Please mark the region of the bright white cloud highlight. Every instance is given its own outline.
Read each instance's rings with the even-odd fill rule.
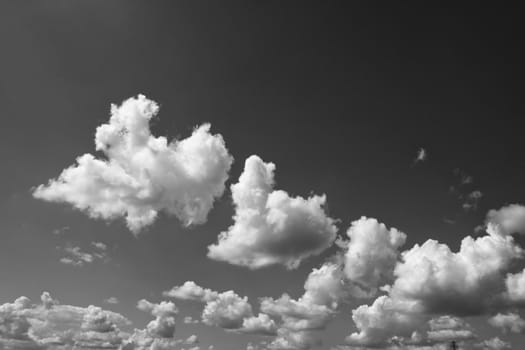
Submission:
[[[219,235],[217,244],[209,246],[208,256],[213,259],[219,260],[255,269],[274,264],[281,264],[290,269],[296,268],[303,260],[311,256],[319,254],[332,245],[337,231],[333,220],[326,215],[324,208],[327,197],[314,195],[308,198],[292,197],[286,192],[281,190],[274,190],[274,175],[275,165],[271,163],[266,163],[257,156],[253,155],[246,160],[244,170],[240,177],[239,182],[231,186],[233,200],[235,207],[234,224],[226,231]]]
[[[393,272],[399,256],[399,248],[406,242],[406,235],[394,228],[388,229],[383,223],[379,223],[376,219],[363,217],[353,222],[347,232],[347,235],[350,240],[346,245],[346,251],[344,257],[344,271],[347,278],[352,282],[366,291],[375,293],[379,287],[392,282],[393,278]]]
[[[505,206],[497,210],[490,210],[487,215],[486,219],[487,231],[492,234],[508,235],[516,233],[525,234],[525,206],[518,204],[510,204],[512,205]]]
[[[199,286],[193,281],[187,281],[181,286],[174,286],[171,290],[163,292],[163,296],[184,300],[189,300],[202,302],[206,302],[214,300],[217,298],[219,293],[210,289],[206,289]]]
[[[119,107],[112,105],[110,121],[97,128],[95,138],[96,150],[103,152],[105,157],[100,159],[91,154],[85,154],[77,158],[77,164],[63,170],[59,177],[50,181],[47,185],[40,185],[34,191],[34,197],[48,201],[71,203],[75,208],[87,212],[92,218],[114,219],[124,216],[129,229],[136,233],[154,222],[159,212],[175,215],[185,225],[204,223],[215,199],[222,195],[233,159],[226,148],[222,136],[210,134],[210,124],[205,124],[195,129],[190,137],[170,142],[164,137],[156,137],[151,134],[149,126],[150,120],[155,117],[159,109],[158,105],[141,94],[138,97],[128,99]]]

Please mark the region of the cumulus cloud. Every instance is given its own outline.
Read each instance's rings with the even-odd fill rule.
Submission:
[[[249,318],[253,315],[251,306],[248,302],[247,296],[242,298],[231,290],[218,294],[216,299],[210,301],[206,304],[202,313],[202,320],[205,324],[220,327],[226,329],[238,329],[242,327],[245,318]]]
[[[514,242],[511,236],[488,235],[475,239],[469,236],[462,240],[460,250],[456,253],[452,252],[448,246],[431,239],[420,246],[416,244],[413,248],[402,253],[402,261],[396,267],[394,273],[396,279],[389,294],[399,299],[405,299],[417,302],[424,311],[430,313],[445,313],[459,315],[470,315],[482,313],[498,301],[493,298],[502,292],[502,274],[513,260],[522,256],[522,251]]]
[[[519,273],[513,274],[508,274],[505,281],[506,289],[506,295],[508,299],[512,302],[520,304],[525,303],[525,269]]]
[[[163,338],[172,338],[175,333],[175,317],[178,312],[178,310],[174,303],[163,301],[158,304],[150,302],[144,299],[143,299],[138,302],[137,307],[140,310],[151,313],[151,315],[157,317],[146,326],[149,333]]]
[[[259,313],[258,317],[254,316],[250,317],[243,320],[241,331],[242,332],[253,334],[268,335],[276,335],[277,331],[277,326],[274,320],[270,318],[267,314]]]
[[[201,317],[203,323],[212,326],[216,326],[224,329],[246,333],[263,334],[271,332],[274,327],[273,321],[269,319],[267,315],[259,314],[256,318],[253,314],[252,306],[248,301],[248,297],[240,297],[238,294],[231,290],[220,293],[200,286],[192,281],[187,281],[181,286],[176,286],[169,290],[162,293],[166,296],[183,300],[190,300],[205,303]],[[193,322],[193,320],[188,319],[188,322]]]
[[[217,298],[219,293],[211,290],[212,289],[206,289],[199,286],[193,281],[187,281],[181,286],[174,286],[171,290],[163,292],[163,296],[184,300],[189,300],[202,302],[206,302],[214,300]]]
[[[435,343],[442,343],[452,339],[468,341],[476,337],[470,326],[452,327],[450,320],[447,329],[438,329],[445,319],[437,323],[430,318],[436,315],[451,317],[482,315],[499,309],[517,305],[521,301],[523,288],[521,284],[522,273],[507,274],[516,261],[523,258],[523,251],[515,242],[510,233],[517,230],[509,230],[509,221],[498,220],[499,215],[492,211],[487,222],[498,224],[487,228],[488,235],[475,238],[468,236],[462,239],[458,252],[453,252],[448,245],[430,239],[421,245],[417,244],[410,249],[403,252],[393,271],[393,283],[380,289],[388,294],[379,297],[370,305],[362,305],[353,310],[352,315],[357,331],[348,336],[347,341],[351,346],[362,346],[388,347],[396,344],[430,346]],[[427,321],[431,321],[427,329],[422,326]]]
[[[506,235],[515,234],[513,233],[525,234],[525,206],[518,204],[510,204],[512,205],[505,206],[497,210],[490,210],[487,215],[486,218],[487,231],[492,234]]]
[[[38,186],[32,194],[37,198],[54,202],[66,202],[94,218],[113,219],[124,217],[129,228],[135,233],[154,222],[159,212],[175,215],[185,225],[204,223],[215,199],[221,196],[224,190],[224,186],[233,159],[228,152],[221,136],[210,134],[210,124],[205,124],[195,129],[190,137],[170,142],[164,137],[156,137],[151,134],[149,126],[150,120],[155,117],[159,109],[158,105],[144,96],[140,95],[123,102],[121,106],[112,105],[110,121],[97,128],[95,138],[96,150],[104,153],[104,158],[97,158],[91,154],[85,154],[77,158],[77,164],[63,170],[58,178],[50,180],[48,184]]]
[[[239,182],[231,186],[233,200],[235,207],[234,224],[226,231],[221,233],[216,244],[210,245],[208,254],[210,258],[255,269],[274,264],[281,264],[290,269],[296,268],[303,260],[311,256],[319,254],[332,245],[336,235],[336,228],[332,219],[326,215],[324,208],[327,197],[314,195],[308,198],[292,197],[286,192],[281,190],[274,190],[274,175],[275,165],[271,163],[266,163],[254,154],[246,160],[244,170],[240,177]]]
[[[278,320],[277,336],[269,345],[269,349],[307,349],[318,342],[313,331],[323,329],[335,313],[340,301],[346,294],[341,265],[333,262],[326,262],[319,268],[312,271],[307,278],[304,285],[305,291],[301,297],[296,300],[285,294],[276,299],[266,297],[261,299],[261,311]]]
[[[346,341],[349,345],[358,346],[371,346],[378,347],[387,345],[389,340],[393,337],[410,337],[415,330],[417,330],[425,319],[419,313],[414,303],[402,302],[391,298],[387,296],[380,296],[370,305],[362,305],[352,311],[352,318],[358,330],[347,337]]]
[[[495,327],[500,329],[506,333],[512,332],[513,333],[525,333],[525,320],[521,318],[519,314],[513,313],[503,314],[499,313],[488,320],[489,324]]]
[[[127,334],[120,329],[127,329],[132,323],[122,315],[93,306],[85,308],[60,304],[45,291],[41,297],[41,304],[33,304],[27,297],[20,297],[13,302],[0,305],[0,345],[7,347],[30,349],[47,348],[52,345],[57,347],[72,348],[117,348]]]
[[[391,283],[393,279],[393,272],[399,256],[399,248],[406,242],[406,235],[394,228],[388,229],[383,223],[379,223],[376,219],[363,217],[353,222],[347,232],[347,235],[350,240],[346,245],[346,251],[344,257],[344,271],[347,278],[358,286],[368,292],[375,293],[377,289],[387,283]]]

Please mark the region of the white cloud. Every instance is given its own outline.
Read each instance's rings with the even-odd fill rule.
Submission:
[[[61,263],[77,267],[81,267],[86,265],[91,264],[97,261],[108,261],[107,251],[107,247],[104,243],[98,242],[91,242],[92,250],[91,252],[84,251],[78,246],[67,245],[64,247],[57,247],[62,251],[65,256],[60,259]]]
[[[518,204],[510,204],[512,205],[505,206],[497,210],[490,210],[487,215],[486,218],[487,231],[492,234],[507,235],[516,233],[525,234],[525,206]]]
[[[33,194],[37,198],[49,201],[70,203],[76,208],[86,212],[93,218],[112,219],[125,217],[128,227],[135,233],[154,222],[160,211],[177,216],[185,225],[198,224],[205,222],[214,200],[222,195],[233,158],[229,154],[221,136],[209,134],[210,124],[205,124],[195,129],[191,136],[183,140],[170,142],[164,137],[156,137],[151,134],[148,123],[158,112],[158,105],[143,95],[124,101],[120,108],[113,104],[109,123],[98,126],[95,137],[96,150],[104,153],[105,158],[99,160],[91,154],[85,154],[77,158],[77,164],[63,170],[58,179],[53,179],[46,185],[37,186]]]
[[[429,240],[420,246],[416,244],[413,248],[402,253],[402,262],[398,263],[394,272],[396,279],[389,294],[397,298],[418,302],[425,312],[462,315],[483,313],[492,303],[497,302],[493,296],[501,292],[502,287],[503,273],[512,261],[522,256],[522,251],[514,242],[511,236],[488,235],[475,239],[469,236],[462,240],[460,250],[456,253],[452,252],[449,247],[434,240]]]
[[[147,330],[149,333],[162,338],[172,338],[175,333],[175,316],[178,312],[178,310],[174,303],[163,301],[158,304],[152,303],[142,298],[137,304],[137,308],[143,311],[151,313],[156,318],[147,325]]]
[[[378,288],[387,283],[391,283],[393,279],[393,272],[399,256],[399,248],[405,243],[406,235],[394,228],[388,229],[383,223],[379,223],[376,219],[363,217],[353,222],[347,232],[347,235],[350,240],[346,245],[346,249],[344,261],[344,271],[347,278],[361,288],[374,294]]]
[[[192,316],[185,316],[183,320],[184,324],[195,324],[199,323],[199,320],[194,319]]]
[[[508,274],[505,281],[506,287],[506,294],[508,299],[512,302],[519,303],[525,303],[525,269],[519,273],[513,274]]]
[[[425,148],[419,148],[417,152],[416,156],[414,159],[413,164],[417,164],[417,163],[426,161],[428,157],[428,154]]]
[[[519,314],[513,313],[503,314],[499,313],[488,320],[489,324],[494,327],[499,328],[506,333],[510,332],[515,333],[525,333],[525,320],[521,318]]]
[[[189,345],[194,345],[199,343],[199,340],[197,336],[195,335],[190,335],[184,342],[184,344]]]
[[[216,326],[227,329],[238,329],[242,327],[245,318],[249,318],[253,315],[251,306],[248,302],[247,297],[242,298],[232,291],[227,291],[217,295],[216,299],[207,302],[202,313],[202,321],[206,324]]]
[[[387,296],[380,296],[370,305],[362,305],[352,311],[352,318],[358,330],[347,337],[346,341],[349,345],[356,346],[385,346],[392,337],[410,337],[412,333],[420,327],[425,319],[421,316],[413,303],[401,302],[393,299]]]
[[[276,299],[266,297],[261,299],[261,311],[278,320],[277,336],[270,345],[269,349],[306,349],[317,343],[317,339],[312,331],[323,329],[335,313],[339,303],[346,293],[343,278],[343,273],[339,264],[327,262],[318,269],[314,269],[307,278],[304,285],[305,291],[303,295],[296,300],[285,294]]]
[[[190,300],[204,302],[215,300],[218,296],[219,293],[211,290],[212,289],[206,289],[199,286],[193,281],[187,281],[181,286],[174,286],[171,290],[163,292],[163,296],[185,300]]]
[[[512,349],[511,344],[505,341],[504,341],[497,337],[482,341],[484,342],[479,343],[475,345],[475,348],[483,349],[484,350],[508,350]]]
[[[115,330],[116,326],[110,319],[110,315],[107,311],[95,306],[91,305],[87,308],[87,312],[85,313],[81,327],[86,330],[90,331],[94,331],[103,333],[110,332]]]
[[[459,251],[454,252],[446,245],[433,240],[427,240],[424,244],[415,246],[401,254],[401,260],[397,263],[393,273],[394,283],[381,289],[388,294],[379,297],[370,305],[362,305],[353,310],[353,318],[358,330],[346,339],[351,346],[366,346],[389,347],[396,343],[427,346],[452,339],[472,340],[475,336],[470,327],[441,329],[436,329],[436,323],[431,323],[430,331],[422,326],[431,316],[438,315],[464,316],[485,314],[494,309],[511,306],[505,294],[517,296],[521,288],[519,275],[509,275],[505,281],[506,274],[516,260],[523,258],[523,251],[514,241],[512,236],[503,234],[499,231],[488,229],[489,234],[478,238],[466,237],[462,240]]]
[[[114,297],[110,297],[104,301],[109,304],[119,304],[119,302],[120,302],[118,298]]]
[[[337,231],[333,220],[326,215],[324,208],[326,201],[325,196],[312,196],[306,199],[301,197],[290,197],[287,192],[280,190],[274,190],[274,175],[275,165],[271,163],[265,163],[259,157],[253,155],[246,160],[244,170],[240,177],[239,182],[231,186],[232,195],[235,206],[234,224],[226,231],[219,235],[217,244],[209,246],[208,256],[213,259],[219,260],[255,269],[274,264],[281,264],[290,269],[296,268],[303,260],[311,256],[319,254],[332,245]]]
[[[242,328],[239,331],[252,334],[269,335],[277,335],[277,326],[274,320],[270,318],[267,314],[259,313],[258,317],[252,316],[243,320]]]
[[[86,348],[117,348],[127,334],[120,330],[130,327],[131,322],[119,314],[92,306],[85,308],[68,305],[61,305],[46,292],[41,295],[41,304],[34,305],[27,297],[20,297],[13,303],[0,304],[0,345],[17,346],[13,348],[47,348],[51,345],[59,347],[71,348],[75,347]]]

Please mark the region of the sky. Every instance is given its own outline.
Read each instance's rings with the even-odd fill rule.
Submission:
[[[0,130],[0,349],[257,350],[446,349],[454,339],[460,349],[523,349],[525,329],[525,198],[523,154],[523,72],[520,31],[522,22],[518,8],[462,8],[413,3],[381,5],[373,3],[245,1],[0,1],[0,95],[2,123]]]

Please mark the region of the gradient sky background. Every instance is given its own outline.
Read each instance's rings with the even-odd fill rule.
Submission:
[[[255,271],[206,258],[207,248],[231,224],[233,211],[229,185],[237,181],[247,157],[253,153],[276,164],[276,187],[298,196],[327,193],[329,215],[339,219],[339,236],[345,232],[351,222],[366,214],[408,234],[406,249],[431,237],[458,249],[460,240],[482,224],[487,211],[511,203],[522,203],[525,199],[523,152],[523,86],[522,19],[517,9],[439,8],[428,4],[379,7],[333,3],[208,1],[1,1],[0,6],[0,97],[3,126],[0,130],[0,238],[0,304],[24,295],[36,300],[44,289],[63,303],[86,306],[93,303],[123,314],[141,329],[151,318],[134,307],[140,298],[160,302],[162,292],[189,279],[217,291],[232,289],[256,304],[257,297],[289,294],[300,297],[307,274],[335,251],[333,247],[291,271],[277,265]],[[57,176],[81,154],[94,152],[93,138],[96,127],[109,119],[109,107],[141,92],[162,106],[152,126],[153,134],[179,138],[188,137],[195,126],[210,121],[213,133],[221,133],[234,160],[225,194],[217,201],[205,224],[185,229],[176,218],[163,215],[135,239],[121,219],[109,222],[91,219],[66,204],[52,204],[32,198],[31,189]],[[182,316],[199,317],[199,304],[175,302],[180,309],[176,336],[198,335],[203,349],[212,343],[216,350],[244,349],[247,342],[257,342],[261,337],[235,334],[200,324],[183,324]],[[59,263],[63,253],[56,247],[71,244],[87,248],[94,240],[108,245],[110,260],[77,267]],[[321,336],[324,344],[316,349],[329,349],[355,330],[350,314],[356,303],[345,305]],[[457,194],[451,194],[448,188],[459,183],[453,169],[460,169],[475,179],[465,191],[480,190],[483,194],[476,211],[464,212]],[[519,335],[503,336],[482,318],[468,319],[485,338],[497,335],[511,341],[516,350],[524,345]],[[412,165],[420,146],[428,152],[428,160]],[[121,301],[116,305],[103,304],[112,295]],[[52,232],[66,227],[59,236]]]

